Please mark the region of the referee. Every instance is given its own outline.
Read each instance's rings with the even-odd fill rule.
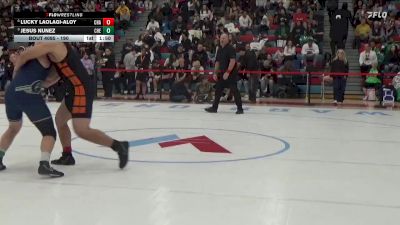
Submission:
[[[243,114],[243,110],[242,105],[241,96],[237,88],[237,83],[238,73],[236,65],[236,52],[233,46],[229,44],[228,34],[222,34],[220,37],[220,48],[217,53],[215,65],[215,69],[213,78],[217,81],[215,88],[215,98],[212,107],[206,108],[205,111],[211,113],[217,113],[218,107],[224,88],[229,88],[233,94],[237,108],[236,114]]]

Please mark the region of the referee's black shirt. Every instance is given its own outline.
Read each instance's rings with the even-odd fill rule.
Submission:
[[[226,46],[222,48],[222,47],[218,50],[216,58],[216,62],[219,62],[219,75],[221,78],[223,74],[228,71],[230,60],[233,59],[236,61],[236,53],[235,49],[232,45],[228,44]],[[229,76],[228,80],[236,81],[237,79],[237,67],[235,62],[235,65],[232,71]]]

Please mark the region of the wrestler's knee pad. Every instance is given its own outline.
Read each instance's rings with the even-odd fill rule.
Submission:
[[[46,136],[50,136],[54,137],[55,141],[57,138],[57,133],[54,126],[52,118],[50,118],[48,119],[34,123],[37,128],[41,133],[43,137]]]

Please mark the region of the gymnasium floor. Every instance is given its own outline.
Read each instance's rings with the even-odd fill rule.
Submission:
[[[219,114],[207,114],[202,110],[207,105],[192,105],[161,103],[100,102],[95,103],[93,126],[107,131],[112,137],[129,140],[131,145],[131,162],[124,171],[117,169],[116,155],[108,149],[73,138],[77,166],[71,167],[56,167],[67,174],[63,179],[42,179],[36,174],[38,160],[40,155],[38,150],[40,135],[28,121],[4,160],[8,168],[0,174],[0,225],[112,225],[116,224],[161,225],[398,225],[400,220],[400,149],[399,145],[400,117],[398,111],[383,110],[319,108],[272,106],[247,106],[244,115],[235,115],[233,105],[221,105]],[[0,115],[0,132],[5,130],[7,122],[4,113]],[[60,146],[58,142],[52,158],[60,156]],[[54,113],[58,105],[51,102],[50,107]],[[0,105],[0,110],[4,112],[4,105]]]

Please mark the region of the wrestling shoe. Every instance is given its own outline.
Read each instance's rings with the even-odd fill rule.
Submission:
[[[113,144],[112,149],[118,154],[119,158],[119,168],[122,169],[127,165],[129,158],[129,143],[126,141],[122,142],[118,141],[115,141]]]
[[[216,109],[212,107],[208,107],[210,108],[205,108],[205,111],[209,113],[217,113],[217,109]]]
[[[244,114],[244,110],[242,109],[238,109],[236,112],[236,114]]]
[[[51,163],[55,165],[75,165],[75,160],[72,154],[73,153],[65,153],[63,152],[61,157],[60,158],[56,160],[52,160]]]
[[[65,174],[59,171],[58,171],[51,167],[50,166],[48,161],[40,161],[40,165],[38,169],[38,173],[41,175],[48,176],[54,178],[65,176],[63,175]]]
[[[7,169],[6,168],[6,166],[4,165],[2,160],[4,159],[0,158],[0,171]]]

